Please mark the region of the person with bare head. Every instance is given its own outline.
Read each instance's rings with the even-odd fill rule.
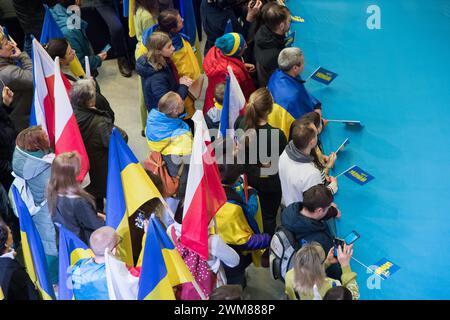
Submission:
[[[80,259],[69,271],[72,282],[74,294],[76,300],[109,300],[108,287],[106,277],[105,252],[108,250],[109,253],[114,256],[117,252],[117,246],[121,243],[121,239],[118,233],[113,228],[105,226],[98,229],[91,234],[89,241],[91,249],[95,256],[92,258]]]
[[[76,179],[79,174],[81,165],[81,160],[77,153],[73,152],[59,154],[53,161],[50,180],[48,184],[47,193],[48,205],[52,215],[53,221],[61,224],[76,235],[85,242],[95,230],[101,227],[105,224],[105,216],[97,213],[94,198],[80,186]]]

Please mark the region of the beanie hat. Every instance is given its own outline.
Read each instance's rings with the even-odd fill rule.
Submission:
[[[245,44],[245,41],[242,35],[238,33],[228,33],[224,35],[216,40],[215,45],[218,49],[220,49],[223,54],[227,56],[235,56],[240,53]]]

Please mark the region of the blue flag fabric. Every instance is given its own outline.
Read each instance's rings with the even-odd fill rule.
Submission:
[[[50,281],[47,262],[41,239],[32,219],[28,209],[21,197],[19,192],[15,186],[12,186],[12,192],[19,217],[23,254],[26,268],[31,280],[35,283],[40,293],[43,300],[52,300],[56,299],[52,285]]]
[[[197,29],[195,15],[194,11],[193,2],[192,0],[179,0],[180,2],[180,14],[181,16],[184,20],[184,26],[182,30],[182,32],[188,36],[189,37],[191,46],[194,47],[195,45],[196,40],[197,36]]]
[[[322,67],[320,67],[311,75],[311,79],[312,79],[319,82],[324,84],[327,85],[331,84],[331,83],[338,75],[338,74],[326,69]]]
[[[60,38],[64,38],[64,36],[53,17],[48,6],[45,6],[45,16],[40,39],[39,43],[44,44],[48,43],[51,39]]]

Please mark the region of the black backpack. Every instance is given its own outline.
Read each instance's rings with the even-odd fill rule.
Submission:
[[[284,282],[286,273],[293,267],[293,259],[296,251],[302,247],[298,243],[293,233],[288,230],[282,226],[278,226],[275,233],[272,239],[270,245],[270,269],[271,277],[275,280],[280,279]]]

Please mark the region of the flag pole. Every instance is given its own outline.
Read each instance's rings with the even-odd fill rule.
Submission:
[[[164,198],[162,196],[160,197],[159,198],[159,199],[162,203],[164,207],[168,212],[172,219],[175,221],[175,217],[174,217],[175,215],[170,207]]]
[[[375,274],[376,275],[381,279],[383,280],[385,279],[378,274],[372,269],[367,266],[361,262],[356,259],[357,258],[351,257],[351,259],[352,259],[359,264],[364,267],[368,270]]]
[[[337,178],[344,174],[356,166],[357,165],[354,165],[350,167],[349,168],[342,172],[338,175],[335,177]]]
[[[197,282],[193,276],[193,280],[192,283],[195,289],[201,298],[203,300],[207,300],[207,299],[203,292],[199,286]]]

